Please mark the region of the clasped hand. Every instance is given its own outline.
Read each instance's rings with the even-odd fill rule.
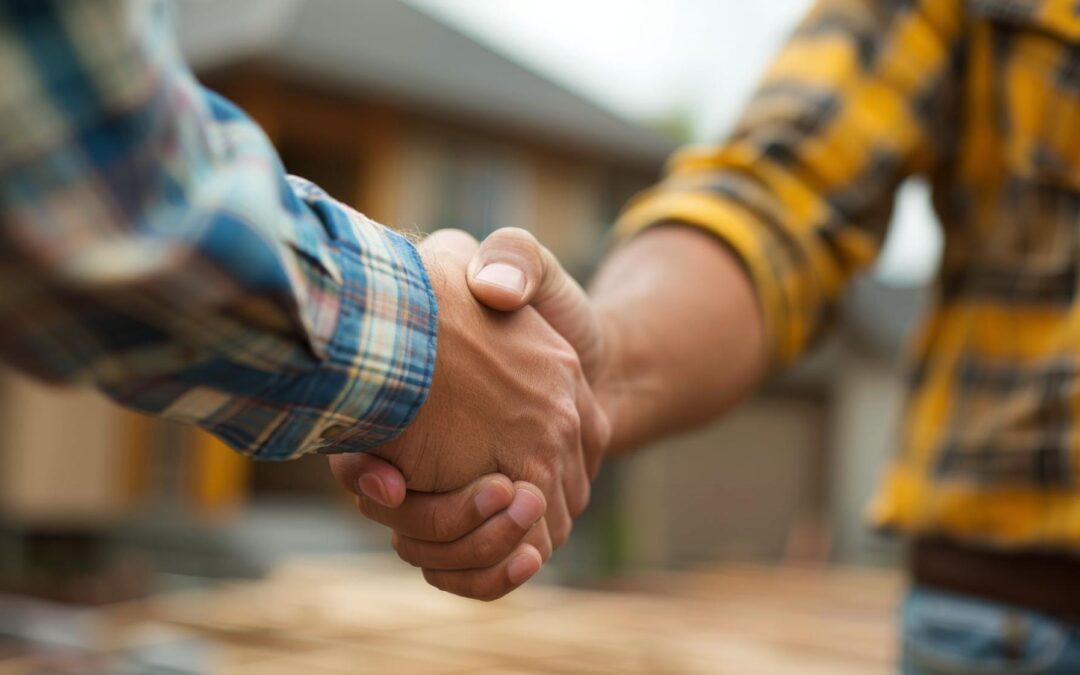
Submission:
[[[402,436],[371,454],[332,456],[333,473],[347,490],[356,493],[362,514],[393,529],[393,545],[402,559],[422,569],[427,581],[440,589],[485,601],[502,596],[531,578],[570,534],[573,519],[587,506],[591,486],[611,437],[608,406],[594,394],[593,386],[604,377],[605,336],[580,287],[560,268],[551,254],[522,230],[507,229],[494,234],[482,245],[461,231],[440,231],[427,238],[419,248],[439,305],[438,353],[429,398]]]

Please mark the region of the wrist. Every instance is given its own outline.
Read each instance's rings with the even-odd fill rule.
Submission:
[[[658,367],[656,352],[645,344],[641,332],[627,322],[631,317],[627,311],[616,306],[598,306],[596,310],[604,359],[594,384],[594,390],[612,425],[612,435],[607,454],[618,455],[638,447],[655,436],[653,418],[658,407],[656,403],[662,396],[663,386],[662,369]]]

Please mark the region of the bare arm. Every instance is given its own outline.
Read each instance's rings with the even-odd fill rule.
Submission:
[[[760,382],[767,368],[767,353],[762,316],[750,281],[737,258],[719,240],[700,230],[674,225],[650,229],[615,251],[603,265],[589,291],[608,346],[608,360],[595,385],[612,418],[614,434],[610,452],[615,453],[631,449],[662,436],[713,420],[744,398]]]

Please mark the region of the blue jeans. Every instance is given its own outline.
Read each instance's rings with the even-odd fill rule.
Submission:
[[[1029,610],[916,586],[905,601],[902,612],[902,674],[911,675],[1080,675],[1080,624],[1070,624]]]

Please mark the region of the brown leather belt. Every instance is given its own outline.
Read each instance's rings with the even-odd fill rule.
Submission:
[[[974,596],[1006,604],[1023,607],[1072,622],[1080,621],[1080,557],[1060,552],[1004,552],[976,548],[939,539],[924,538],[915,540],[911,548],[910,568],[916,584],[954,593]]]

